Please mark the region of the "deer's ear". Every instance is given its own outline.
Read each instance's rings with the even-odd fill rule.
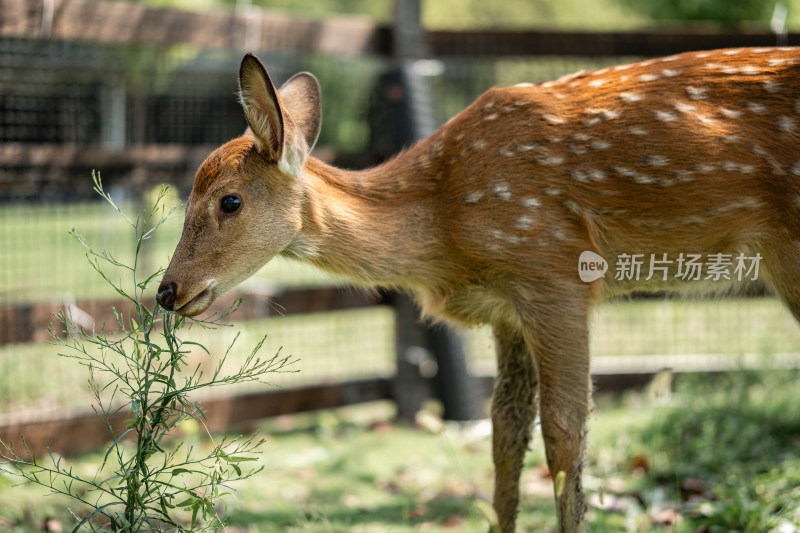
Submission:
[[[281,161],[284,152],[285,122],[280,97],[261,61],[254,54],[248,54],[243,58],[240,68],[239,77],[240,99],[249,128],[258,148],[276,161]]]
[[[318,80],[311,74],[307,72],[302,72],[293,76],[280,88],[279,92],[286,109],[293,122],[305,140],[308,151],[312,150],[319,136],[321,125],[321,92]]]

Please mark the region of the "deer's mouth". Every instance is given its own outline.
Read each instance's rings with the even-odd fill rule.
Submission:
[[[181,305],[176,307],[174,311],[183,316],[195,316],[207,310],[210,305],[216,299],[216,295],[214,289],[217,283],[215,279],[210,279],[207,283],[206,287],[187,301]]]

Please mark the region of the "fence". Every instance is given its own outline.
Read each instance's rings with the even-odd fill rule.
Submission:
[[[66,306],[77,307],[101,323],[115,299],[86,265],[79,245],[65,233],[73,226],[96,246],[124,255],[131,240],[109,210],[93,197],[89,173],[98,168],[113,196],[134,211],[145,205],[158,183],[176,186],[175,203],[188,194],[196,167],[213,147],[241,133],[244,123],[235,96],[237,67],[243,49],[258,51],[278,83],[300,69],[315,72],[323,87],[323,128],[317,155],[339,165],[359,167],[374,163],[396,149],[396,141],[384,135],[399,128],[380,93],[381,83],[391,83],[399,49],[392,29],[345,17],[310,22],[262,11],[235,13],[187,13],[116,2],[0,0],[0,241],[0,438],[26,433],[32,446],[92,446],[87,427],[73,408],[86,405],[84,369],[57,356],[55,348],[42,344],[53,312]],[[235,318],[243,334],[242,345],[268,332],[267,350],[283,349],[300,357],[299,373],[277,378],[286,390],[247,389],[247,397],[231,396],[210,399],[204,404],[216,428],[252,417],[380,399],[400,400],[399,393],[411,394],[412,405],[429,394],[436,363],[424,352],[396,357],[408,319],[396,333],[395,308],[388,296],[331,288],[341,282],[311,269],[275,260],[240,289],[250,297]],[[455,114],[489,86],[546,80],[580,69],[598,68],[637,57],[664,55],[690,49],[775,44],[770,34],[670,33],[614,34],[482,31],[426,33],[427,60],[410,63],[413,75],[425,81],[431,116],[422,118],[432,126]],[[706,302],[671,303],[660,300],[633,300],[602,308],[592,350],[599,355],[794,353],[800,339],[792,320],[773,299],[755,298],[717,305]],[[618,357],[598,366],[600,388],[640,382],[662,366],[682,367],[684,359],[633,361]],[[492,342],[482,329],[465,337],[467,359],[474,374],[492,375]],[[146,267],[165,265],[182,227],[178,214],[147,248]],[[213,352],[225,349],[227,331],[203,338]],[[492,380],[485,377],[476,388],[485,397]]]

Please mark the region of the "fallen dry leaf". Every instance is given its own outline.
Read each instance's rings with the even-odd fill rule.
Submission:
[[[655,525],[660,525],[671,526],[675,525],[679,522],[681,517],[679,513],[673,509],[669,508],[668,509],[664,509],[650,516],[651,522]]]

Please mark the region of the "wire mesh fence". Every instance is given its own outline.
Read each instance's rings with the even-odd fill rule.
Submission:
[[[0,338],[15,339],[12,333],[51,309],[44,305],[111,299],[115,295],[87,264],[80,244],[67,233],[73,227],[95,246],[123,257],[131,253],[132,239],[115,213],[93,196],[89,171],[96,167],[114,198],[134,213],[147,206],[160,182],[175,186],[172,203],[178,204],[189,195],[194,170],[208,150],[242,133],[245,124],[236,97],[236,74],[241,53],[227,50],[206,50],[190,46],[104,45],[71,42],[0,38],[0,215],[0,307],[12,311],[0,314],[0,330],[12,332]],[[771,298],[742,298],[722,302],[633,300],[603,306],[597,313],[593,349],[595,355],[696,353],[780,353],[798,350],[800,335],[788,314]],[[281,349],[299,358],[297,373],[276,377],[278,384],[291,385],[393,373],[394,319],[391,308],[374,308],[240,322],[242,353],[266,332],[266,351]],[[323,88],[323,127],[316,154],[329,161],[351,167],[367,166],[385,155],[375,149],[380,128],[392,128],[376,119],[377,84],[381,75],[395,66],[391,60],[376,56],[350,56],[284,51],[259,54],[278,85],[299,70],[313,71]],[[491,86],[543,81],[581,70],[589,70],[632,60],[634,54],[614,57],[558,57],[452,58],[421,61],[414,67],[430,86],[434,124],[442,123]],[[0,412],[81,404],[86,400],[85,369],[57,356],[58,350],[42,343],[46,335],[40,332],[37,337],[0,344]],[[311,268],[276,259],[245,284],[245,291],[265,294],[281,288],[342,283]],[[183,226],[180,206],[145,251],[143,268],[151,270],[166,265]],[[468,355],[474,369],[492,368],[492,341],[486,329],[468,333]],[[231,339],[229,330],[203,336],[212,354],[222,353]]]

